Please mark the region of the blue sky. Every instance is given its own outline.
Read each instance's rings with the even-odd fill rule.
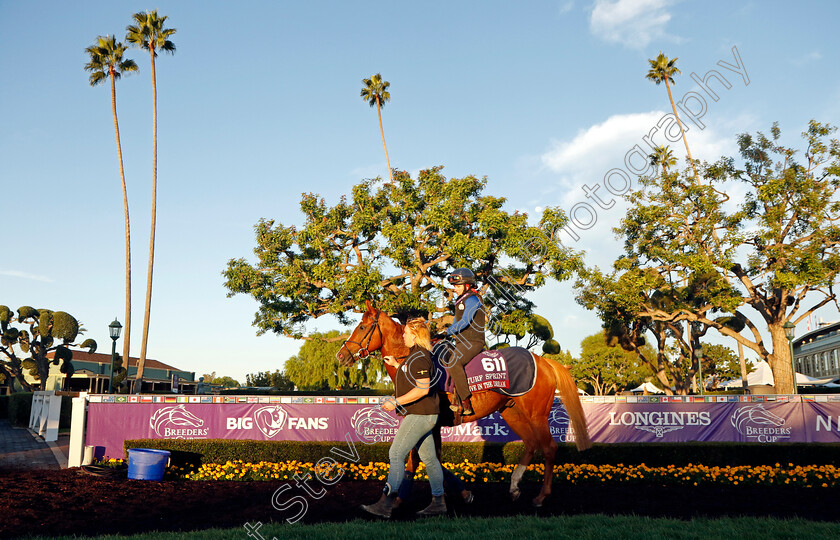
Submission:
[[[257,336],[250,325],[257,305],[245,296],[226,298],[221,274],[229,258],[252,257],[254,224],[262,217],[293,225],[300,222],[300,193],[314,191],[333,204],[361,179],[387,175],[376,115],[359,97],[362,79],[380,71],[391,84],[391,101],[383,110],[383,123],[392,166],[415,173],[422,168],[443,164],[446,176],[487,175],[487,194],[507,197],[509,210],[520,209],[535,217],[546,205],[570,209],[587,199],[582,186],[602,185],[609,170],[625,167],[624,157],[669,109],[665,88],[646,81],[647,61],[661,51],[679,59],[674,98],[702,91],[689,77],[717,70],[732,87],[710,82],[720,99],[706,97],[702,128],[690,122],[688,136],[694,158],[710,160],[735,153],[735,134],[765,130],[779,120],[785,139],[794,144],[810,118],[840,124],[840,42],[835,26],[840,10],[835,2],[703,2],[652,0],[526,2],[437,2],[381,4],[370,10],[347,2],[265,2],[159,1],[154,5],[131,1],[0,1],[0,181],[5,243],[0,258],[0,302],[16,310],[21,304],[67,311],[81,320],[102,351],[109,350],[107,324],[124,313],[123,213],[108,85],[89,87],[84,49],[99,35],[114,34],[121,40],[134,12],[157,8],[175,29],[176,55],[160,55],[157,65],[159,140],[157,236],[149,356],[199,374],[215,371],[244,381],[246,373],[280,368],[302,343],[271,335]],[[151,196],[151,84],[147,54],[131,51],[141,71],[117,82],[117,101],[131,214],[133,269],[132,356],[139,355],[148,246]],[[581,338],[599,330],[598,318],[575,305],[569,282],[542,288],[532,297],[553,325],[561,345],[577,354]],[[606,268],[622,248],[610,230],[624,212],[620,197],[608,211],[596,207],[597,219],[572,245],[587,250],[587,262]],[[310,329],[340,328],[335,319],[320,319]],[[735,46],[747,78],[718,64],[736,65]],[[817,316],[837,320],[836,311],[824,307]]]

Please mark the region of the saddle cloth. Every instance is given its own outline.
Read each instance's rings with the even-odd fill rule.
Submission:
[[[536,362],[533,354],[526,349],[519,347],[509,347],[501,349],[482,351],[466,365],[465,370],[470,393],[475,393],[489,390],[505,395],[515,397],[526,393],[532,389],[536,380]],[[435,355],[434,360],[438,369],[443,369],[447,375],[443,388],[446,392],[454,393],[454,383],[446,370],[440,362],[439,355]]]

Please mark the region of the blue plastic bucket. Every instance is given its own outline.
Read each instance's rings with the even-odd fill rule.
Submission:
[[[138,448],[128,450],[128,478],[131,479],[159,481],[163,479],[166,466],[170,456],[170,452],[165,450],[147,449]]]

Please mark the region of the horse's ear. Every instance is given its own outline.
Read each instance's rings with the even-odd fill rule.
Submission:
[[[369,299],[367,300],[366,301],[366,308],[368,312],[370,312],[374,311],[374,309],[373,305]]]

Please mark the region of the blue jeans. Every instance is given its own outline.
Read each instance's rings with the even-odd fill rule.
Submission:
[[[412,448],[418,448],[419,456],[426,468],[433,496],[439,496],[444,494],[443,483],[443,473],[436,452],[432,431],[437,421],[437,415],[424,415],[408,414],[402,421],[398,429],[389,451],[390,466],[387,483],[390,493],[397,493],[405,474],[405,460]]]

